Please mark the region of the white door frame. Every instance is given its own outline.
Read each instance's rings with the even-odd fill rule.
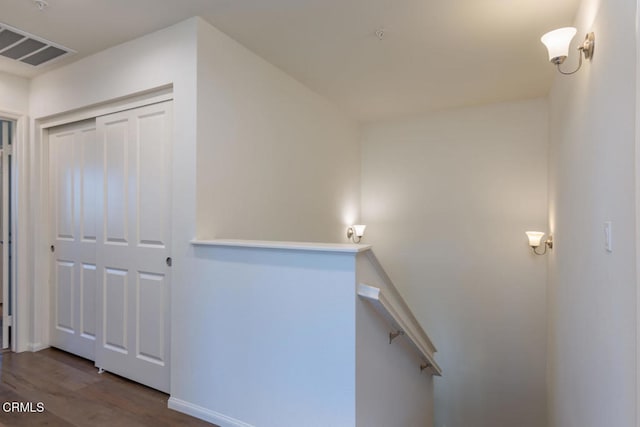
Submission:
[[[18,303],[22,311],[26,311],[30,314],[24,321],[24,325],[31,325],[31,337],[28,330],[18,343],[22,345],[18,351],[37,351],[51,346],[49,329],[51,312],[50,305],[50,244],[49,185],[49,152],[48,129],[54,127],[104,115],[173,99],[173,87],[169,85],[126,97],[66,113],[34,119],[34,129],[32,162],[31,209],[32,215],[30,232],[33,237],[33,249],[31,250],[32,270],[25,268],[33,277],[33,287],[29,295],[18,295]],[[17,273],[21,273],[19,264]]]
[[[15,226],[13,236],[13,273],[12,282],[13,290],[11,300],[12,311],[11,344],[11,350],[17,352],[26,350],[29,342],[29,328],[31,313],[28,297],[30,292],[29,265],[27,261],[29,254],[29,241],[28,228],[29,224],[28,211],[30,193],[28,185],[29,160],[27,143],[28,139],[27,127],[28,119],[26,115],[10,111],[0,110],[0,117],[15,122],[12,155],[12,163],[14,179],[12,190],[13,194],[12,207]],[[18,305],[19,301],[23,305]]]
[[[1,281],[3,306],[2,341],[1,349],[8,348],[11,340],[9,330],[12,318],[9,312],[13,312],[13,303],[9,297],[10,293],[9,290],[15,288],[15,274],[9,274],[16,269],[14,264],[15,258],[11,256],[12,246],[11,238],[15,233],[15,219],[12,200],[15,190],[11,185],[16,179],[10,175],[12,171],[10,158],[12,157],[12,149],[15,144],[15,121],[3,120],[2,125],[3,129],[2,134],[3,139],[0,151],[0,161],[2,165],[0,168],[2,179],[0,184],[2,188],[0,202],[1,217],[0,220],[1,225],[0,230],[1,234],[0,238],[2,249],[1,264],[2,262],[2,277]]]
[[[635,174],[635,226],[636,284],[636,356],[636,412],[635,416],[636,420],[636,426],[640,427],[640,0],[636,0],[636,33],[635,37],[636,47],[636,91],[635,114],[635,166],[634,170]]]
[[[636,263],[636,426],[640,427],[640,0],[636,0],[636,96],[635,115],[636,119],[635,138],[635,168],[636,192],[635,196],[636,242],[635,247]]]

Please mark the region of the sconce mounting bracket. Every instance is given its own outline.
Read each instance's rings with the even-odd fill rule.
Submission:
[[[538,252],[537,249],[540,246],[531,246],[531,247],[533,251],[536,255],[542,255],[546,254],[547,250],[548,249],[552,249],[553,247],[553,238],[551,235],[543,242],[542,246],[544,247],[544,251],[542,252]]]
[[[595,36],[593,32],[591,32],[586,35],[585,40],[580,48],[579,48],[584,54],[585,59],[592,59],[594,52],[595,40]]]

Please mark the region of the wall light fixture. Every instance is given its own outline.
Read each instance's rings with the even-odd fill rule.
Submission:
[[[366,225],[352,225],[347,228],[347,237],[353,241],[355,243],[360,243],[365,231]]]
[[[544,232],[530,231],[525,231],[526,234],[529,240],[529,245],[533,251],[537,255],[544,255],[547,251],[547,249],[553,249],[553,240],[550,234],[547,239],[542,243],[542,239],[545,234]],[[544,252],[541,253],[536,250],[542,244],[540,243],[544,244]]]
[[[33,0],[34,4],[36,5],[38,9],[42,11],[43,10],[49,6],[48,2],[45,0]]]
[[[579,52],[579,64],[577,69],[571,72],[561,71],[560,66],[567,58],[570,44],[577,31],[575,27],[565,27],[548,32],[541,37],[542,43],[547,47],[549,55],[549,61],[556,65],[558,70],[561,74],[568,75],[573,74],[578,71],[581,67],[583,59],[583,54],[585,59],[592,59],[594,53],[595,37],[593,31],[587,34],[582,45],[578,47]]]

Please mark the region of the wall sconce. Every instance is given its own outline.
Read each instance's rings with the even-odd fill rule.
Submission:
[[[578,47],[579,52],[579,64],[577,69],[571,72],[565,72],[560,69],[560,65],[564,62],[568,55],[569,46],[577,31],[575,27],[564,27],[544,34],[541,38],[541,42],[547,47],[549,55],[549,61],[556,65],[558,70],[561,74],[568,75],[573,74],[578,71],[581,67],[583,59],[583,54],[585,59],[592,59],[594,51],[595,37],[593,31],[587,34],[582,45]]]
[[[48,2],[45,0],[33,0],[33,2],[40,11],[42,11],[49,6]]]
[[[542,239],[545,233],[541,232],[531,231],[527,231],[526,234],[529,240],[529,245],[533,250],[534,253],[538,255],[544,255],[547,251],[547,249],[553,249],[553,240],[551,235],[543,242],[544,246],[544,252],[540,253],[536,250],[541,244]]]
[[[347,228],[347,237],[353,241],[355,243],[360,243],[365,231],[366,225],[352,225]]]

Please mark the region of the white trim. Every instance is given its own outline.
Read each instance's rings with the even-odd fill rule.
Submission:
[[[30,343],[28,347],[28,351],[32,352],[36,352],[49,348],[50,346],[45,344],[39,343]]]
[[[26,118],[26,115],[13,111],[14,112],[4,110],[0,110],[0,117],[4,119],[11,120],[17,120],[22,118]]]
[[[357,253],[366,251],[371,249],[370,245],[349,244],[329,243],[295,242],[275,241],[244,240],[226,239],[218,239],[208,240],[192,239],[191,244],[195,246],[228,247],[248,248],[269,249],[275,249],[297,251],[328,252],[345,253]]]
[[[9,176],[9,157],[15,142],[15,136],[16,130],[12,128],[12,141],[9,140],[9,131],[10,127],[15,127],[13,121],[4,121],[2,124],[3,129],[2,134],[3,139],[0,151],[0,160],[2,163],[2,180],[1,184],[2,190],[1,210],[2,234],[1,238],[3,242],[2,247],[2,300],[4,304],[2,332],[2,349],[9,348],[10,336],[9,337],[10,317],[8,306],[14,308],[13,301],[9,301],[9,289],[12,288],[15,293],[15,255],[11,257],[11,265],[9,265],[10,253],[13,249],[10,238],[16,235],[15,225],[15,218],[10,214],[15,214],[14,209],[10,212],[10,207],[15,208],[15,188],[10,188],[10,182],[15,183],[15,176]],[[10,277],[10,271],[14,272]]]
[[[173,99],[173,85],[167,85],[158,88],[129,95],[124,97],[111,100],[107,102],[83,107],[79,109],[37,119],[39,129],[44,129],[77,122],[127,110],[133,109],[166,101]]]
[[[168,401],[168,408],[215,424],[221,427],[255,427],[252,425],[244,422],[208,409],[183,400],[172,397],[170,397]]]
[[[32,140],[33,155],[31,176],[33,180],[31,187],[32,191],[32,223],[31,228],[33,235],[33,247],[31,251],[33,259],[33,290],[32,297],[33,311],[32,318],[32,335],[31,339],[35,342],[49,344],[50,308],[50,257],[49,214],[48,186],[49,178],[48,145],[48,131],[40,127],[36,120],[33,125],[34,133]]]
[[[17,242],[19,234],[17,229],[18,225],[17,205],[18,201],[18,164],[17,147],[18,123],[16,122],[12,139],[11,144],[7,149],[8,159],[3,158],[3,166],[10,166],[7,175],[9,181],[6,186],[9,193],[6,225],[9,227],[9,234],[6,236],[9,243],[8,248],[9,249],[6,260],[12,274],[7,276],[11,297],[11,302],[12,312],[10,318],[12,350],[14,349],[13,342],[15,340],[14,321],[16,310],[16,301],[15,296],[18,284],[18,269]],[[3,182],[3,189],[6,188]],[[7,161],[10,157],[11,161]]]
[[[30,340],[28,327],[31,319],[31,300],[29,296],[33,288],[31,269],[32,254],[30,252],[30,244],[32,240],[29,223],[32,219],[30,212],[31,191],[30,172],[30,148],[29,144],[30,138],[27,115],[24,115],[17,119],[15,145],[13,149],[13,164],[15,176],[14,189],[16,202],[13,207],[16,224],[16,234],[13,240],[15,245],[13,251],[16,267],[14,277],[13,302],[12,351],[16,352],[25,351]]]
[[[640,115],[639,117],[640,109],[640,0],[636,0],[636,26],[635,30],[636,34],[635,40],[636,44],[636,92],[635,115],[635,165],[634,169],[635,177],[635,250],[636,261],[635,263],[636,269],[636,307],[635,311],[636,339],[636,402],[635,409],[636,426],[640,427],[640,312],[639,314],[640,306]]]
[[[32,287],[30,279],[30,263],[27,263],[30,238],[29,230],[29,203],[31,195],[29,185],[29,150],[27,144],[29,140],[28,135],[28,117],[24,114],[0,109],[0,117],[9,120],[15,121],[14,132],[14,141],[12,141],[12,167],[14,176],[13,187],[13,196],[15,202],[12,207],[12,216],[17,225],[17,230],[13,230],[13,255],[14,271],[12,283],[13,287],[11,304],[13,308],[11,336],[11,350],[15,352],[27,351],[29,347],[29,329],[31,314],[31,303],[28,297]]]

